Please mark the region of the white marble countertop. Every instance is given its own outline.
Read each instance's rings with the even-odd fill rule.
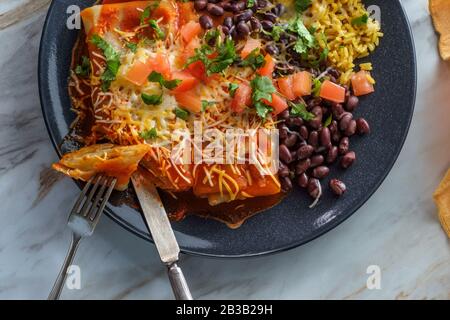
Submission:
[[[248,260],[218,260],[183,256],[182,264],[194,295],[201,299],[317,299],[356,299],[360,298],[389,299],[450,299],[450,243],[438,223],[436,209],[431,199],[432,193],[446,169],[450,166],[450,65],[440,61],[436,49],[436,39],[427,10],[427,0],[403,0],[413,28],[418,60],[418,98],[410,134],[395,167],[375,195],[352,217],[334,230],[305,246],[276,255]],[[0,218],[2,229],[0,236],[0,299],[43,299],[47,297],[67,250],[70,234],[65,225],[69,208],[78,191],[71,179],[61,179],[50,170],[48,165],[58,159],[49,140],[39,106],[37,83],[37,56],[41,30],[49,0],[0,0]],[[81,290],[64,290],[63,299],[171,299],[172,295],[165,273],[153,246],[122,229],[107,218],[103,217],[93,237],[81,244],[75,262],[81,269]],[[368,265],[378,265],[381,269],[381,290],[368,290],[366,286]]]

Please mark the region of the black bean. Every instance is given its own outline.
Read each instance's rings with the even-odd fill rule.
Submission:
[[[340,77],[340,73],[337,69],[333,68],[332,68],[328,70],[328,74],[335,78],[339,78]]]
[[[280,161],[279,167],[278,174],[280,177],[288,177],[290,174],[289,168],[286,165]]]
[[[347,137],[343,137],[340,141],[338,149],[339,149],[339,154],[342,155],[346,154],[349,150],[349,144],[350,146],[349,138]]]
[[[313,131],[309,133],[308,144],[309,144],[315,148],[318,147],[319,143],[319,134],[317,131]]]
[[[213,3],[214,4],[219,2],[221,0],[208,0],[209,3]]]
[[[278,54],[279,52],[278,48],[273,44],[269,44],[265,47],[265,51],[269,54],[273,56]]]
[[[278,17],[277,16],[277,15],[271,12],[268,12],[261,15],[261,17],[262,19],[267,20],[273,23],[275,23]]]
[[[237,27],[236,28],[239,34],[244,37],[248,35],[250,33],[250,29],[248,25],[244,21],[240,21],[237,25]]]
[[[319,179],[323,179],[324,178],[329,174],[330,170],[327,166],[319,166],[315,168],[314,167],[312,174],[315,178]]]
[[[204,0],[195,0],[194,3],[194,8],[198,11],[204,10],[206,8],[208,1]]]
[[[237,23],[242,21],[246,22],[249,21],[253,14],[253,11],[248,9],[241,13],[237,14],[233,17],[234,22]]]
[[[279,138],[282,140],[286,139],[288,136],[288,128],[284,125],[283,127],[279,128]]]
[[[245,10],[247,3],[246,1],[240,1],[236,3],[235,2],[236,7],[236,11],[233,10],[234,13],[237,13],[242,11]]]
[[[310,167],[313,168],[315,168],[322,165],[324,162],[325,161],[323,155],[315,155],[311,157],[311,163]]]
[[[345,131],[345,135],[349,137],[354,135],[356,133],[357,125],[356,121],[355,120],[351,120],[348,125]]]
[[[251,17],[250,22],[251,27],[253,31],[258,32],[260,31],[262,27],[260,21],[255,17]]]
[[[230,32],[231,36],[233,39],[237,39],[238,38],[238,34],[235,27],[232,27],[231,31]]]
[[[283,144],[287,146],[289,148],[293,147],[296,143],[298,139],[297,135],[295,134],[288,134],[288,136],[283,142]]]
[[[215,16],[222,16],[224,13],[224,9],[221,7],[213,3],[208,3],[207,8],[208,13]]]
[[[293,187],[291,179],[288,177],[282,177],[280,180],[281,188],[283,192],[287,192],[291,191]]]
[[[220,5],[224,10],[228,12],[232,12],[233,11],[232,7],[232,3],[230,2],[221,2]]]
[[[329,164],[330,164],[334,163],[337,159],[338,155],[338,147],[336,146],[332,146],[328,151],[326,158],[326,162]]]
[[[285,120],[289,118],[290,114],[288,109],[285,110],[279,114],[278,115],[278,119],[280,119]]]
[[[357,107],[359,103],[359,101],[358,97],[351,95],[348,99],[346,105],[346,110],[350,112],[353,112]]]
[[[298,176],[297,181],[298,185],[302,188],[306,188],[308,186],[309,178],[306,173],[303,173]]]
[[[282,4],[277,4],[272,10],[272,12],[278,16],[280,16],[284,14],[286,9],[284,5]]]
[[[334,103],[336,104],[332,104],[331,108],[333,116],[336,119],[340,119],[340,118],[344,112],[345,111],[342,105],[343,104],[338,104]]]
[[[320,142],[322,146],[329,148],[331,145],[331,135],[330,130],[327,126],[320,131]]]
[[[356,159],[356,155],[355,152],[351,151],[349,151],[343,156],[340,163],[342,167],[346,169],[352,165]]]
[[[272,30],[274,26],[272,22],[268,20],[262,20],[261,23],[262,28],[267,31],[271,31]]]
[[[334,194],[338,196],[342,196],[346,191],[346,185],[341,181],[337,179],[332,179],[331,181],[330,179],[329,186],[331,190],[332,190]]]
[[[361,135],[370,133],[370,127],[367,121],[363,118],[360,118],[356,120],[357,126],[357,133]]]
[[[211,29],[213,27],[213,23],[212,18],[207,15],[203,15],[199,17],[199,22],[203,29]]]
[[[312,198],[316,199],[319,197],[320,193],[320,181],[314,178],[310,178],[308,183],[307,190],[309,194]]]
[[[229,35],[230,33],[230,29],[228,27],[224,26],[221,27],[223,33],[226,35]]]
[[[320,105],[322,102],[322,98],[318,97],[316,97],[314,98],[309,100],[307,104],[308,110],[310,110],[314,108],[316,106],[320,106]]]
[[[223,22],[223,25],[229,28],[230,30],[233,25],[233,21],[232,17],[226,17]]]
[[[339,142],[341,137],[338,127],[337,121],[333,120],[329,126],[328,128],[329,128],[331,136],[331,139],[333,143],[337,143]]]
[[[262,9],[266,7],[268,4],[267,0],[258,0],[256,6],[258,9]]]
[[[300,136],[305,140],[307,140],[309,136],[309,132],[307,127],[305,126],[301,126],[299,130]]]
[[[345,131],[347,128],[349,124],[353,118],[352,114],[347,112],[348,113],[344,113],[341,118],[339,123],[339,127],[341,131]]]
[[[308,158],[312,155],[314,151],[314,147],[310,145],[301,145],[297,151],[297,157],[300,161],[301,160]]]
[[[311,165],[311,161],[308,157],[307,159],[301,160],[296,164],[295,171],[296,174],[299,175],[306,172],[310,167]]]
[[[299,127],[303,125],[304,123],[303,119],[299,117],[292,117],[291,120],[291,124],[294,126]]]
[[[287,146],[283,144],[282,143],[279,147],[279,157],[284,163],[288,164],[292,162],[292,158],[291,153]]]

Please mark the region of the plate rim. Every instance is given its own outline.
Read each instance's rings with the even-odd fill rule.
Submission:
[[[334,219],[321,227],[319,232],[299,241],[294,241],[290,244],[277,248],[254,253],[232,254],[216,254],[200,252],[183,248],[180,246],[181,253],[193,256],[201,257],[225,259],[239,259],[266,256],[284,252],[304,245],[322,236],[337,227],[351,217],[370,199],[383,183],[392,170],[400,155],[409,133],[415,109],[417,94],[417,58],[414,38],[410,21],[401,0],[397,0],[402,13],[403,18],[406,23],[408,31],[408,35],[411,42],[412,54],[413,76],[412,82],[413,86],[413,90],[411,112],[407,120],[406,129],[401,138],[401,142],[391,162],[377,183],[373,186],[372,190],[355,205],[349,212]],[[41,34],[39,46],[38,61],[38,79],[39,99],[45,126],[51,142],[59,158],[63,157],[59,147],[59,143],[52,132],[50,122],[49,114],[44,106],[44,90],[48,88],[48,84],[45,80],[42,71],[45,65],[44,50],[46,43],[43,41],[49,26],[50,18],[53,9],[57,0],[52,0],[47,12]],[[145,234],[117,215],[107,206],[104,211],[105,215],[114,222],[132,234],[148,242],[154,244],[152,238]],[[72,179],[76,185],[80,187],[80,185],[76,180]]]

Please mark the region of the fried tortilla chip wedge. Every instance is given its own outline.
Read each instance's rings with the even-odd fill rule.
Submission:
[[[115,188],[122,191],[126,189],[132,174],[136,171],[139,163],[145,155],[152,148],[148,145],[144,144],[129,146],[118,146],[111,144],[98,144],[85,147],[77,151],[64,155],[60,161],[51,166],[56,170],[76,179],[86,181],[98,173],[117,178],[117,183]]]
[[[442,59],[446,60],[450,60],[450,0],[429,0],[429,8],[433,21],[436,30],[440,35],[439,48]]]
[[[448,170],[444,178],[435,192],[433,197],[436,204],[439,210],[439,219],[448,237],[450,238],[450,170]]]

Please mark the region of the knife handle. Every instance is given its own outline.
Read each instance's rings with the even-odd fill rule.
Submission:
[[[178,264],[174,263],[168,266],[168,274],[174,295],[176,300],[193,300],[192,296],[182,271],[177,265]]]

